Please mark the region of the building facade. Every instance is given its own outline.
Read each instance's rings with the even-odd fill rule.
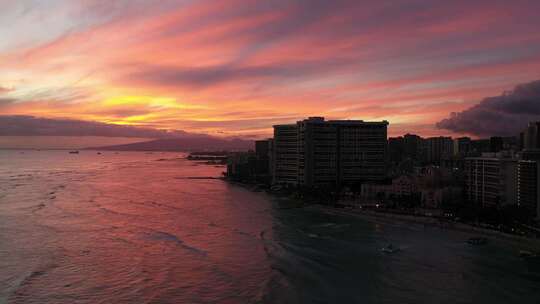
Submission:
[[[540,149],[540,122],[530,122],[525,130],[524,129],[523,136],[523,149],[528,150],[536,149]]]
[[[329,123],[336,126],[338,133],[338,157],[337,162],[339,183],[347,185],[362,182],[376,182],[385,179],[387,168],[387,121],[377,122],[366,122],[359,120],[340,120],[338,121],[329,121]]]
[[[456,155],[466,155],[470,152],[471,148],[471,139],[468,137],[461,137],[459,138],[453,139],[453,154]]]
[[[292,184],[310,187],[347,185],[362,182],[383,180],[386,174],[387,136],[388,122],[366,122],[359,120],[334,120],[326,121],[321,117],[310,117],[295,124],[274,126],[274,149],[273,153],[274,179],[274,184]]]
[[[517,167],[517,203],[520,207],[524,207],[532,213],[538,218],[540,215],[540,167],[537,161],[523,160],[519,160]]]
[[[444,137],[431,137],[424,140],[425,161],[430,164],[439,164],[443,158],[447,158],[452,156],[454,151],[454,145],[453,141],[451,137]]]
[[[508,159],[493,157],[473,157],[465,159],[465,186],[466,196],[469,202],[477,203],[483,207],[498,207],[510,204],[515,204],[517,195],[516,174],[516,169],[517,161],[512,159]]]
[[[287,124],[285,125],[274,125],[274,131],[273,148],[271,157],[272,169],[271,167],[272,175],[272,184],[287,184],[296,185],[298,182],[298,129],[296,124]]]
[[[297,122],[298,136],[298,185],[311,186],[332,185],[337,183],[338,173],[337,161],[338,157],[338,135],[336,126],[329,124],[321,117],[312,117]]]

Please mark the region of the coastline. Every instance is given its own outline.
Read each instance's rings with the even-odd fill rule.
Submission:
[[[317,203],[306,203],[299,199],[288,196],[282,196],[276,193],[260,187],[256,184],[250,184],[232,180],[226,177],[222,177],[223,181],[242,187],[250,191],[257,192],[265,192],[276,198],[284,198],[294,206],[290,208],[308,208],[331,214],[356,217],[370,222],[394,224],[401,221],[427,227],[436,228],[465,233],[472,237],[480,235],[487,237],[493,240],[509,243],[520,246],[527,250],[540,251],[540,238],[535,238],[511,234],[491,229],[479,227],[464,223],[451,221],[443,221],[434,217],[400,214],[380,211],[378,212],[364,209],[340,208],[328,205]]]
[[[347,209],[337,208],[325,205],[317,204],[305,206],[307,207],[331,214],[345,216],[350,216],[362,219],[370,222],[381,223],[387,223],[394,224],[400,221],[421,225],[447,230],[456,231],[468,234],[472,236],[476,236],[481,235],[487,237],[493,240],[509,243],[520,246],[528,250],[540,251],[540,239],[510,234],[494,230],[474,226],[463,223],[445,221],[441,221],[437,218],[398,214],[355,209]]]

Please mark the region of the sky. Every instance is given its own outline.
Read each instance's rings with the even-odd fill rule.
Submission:
[[[540,110],[540,86],[529,85],[540,78],[540,0],[517,0],[511,1],[488,0],[464,1],[410,0],[377,1],[277,0],[256,1],[234,0],[189,1],[97,0],[0,0],[0,122],[11,125],[0,136],[22,135],[19,120],[26,126],[30,118],[36,121],[73,120],[97,124],[123,125],[174,132],[188,132],[251,138],[267,137],[272,133],[272,124],[289,123],[310,116],[324,116],[330,119],[389,120],[390,136],[412,132],[423,136],[456,135],[487,136],[498,130],[483,126],[482,121],[470,126],[472,120],[490,115],[470,115],[491,96],[521,95],[516,86],[526,84],[539,90],[534,94],[525,94],[538,102],[530,102],[535,110]],[[497,111],[511,110],[513,121],[522,122],[514,104],[518,98],[507,98],[508,107],[496,107]],[[70,135],[72,130],[61,130],[51,135]],[[117,136],[113,134],[85,134],[80,135]],[[491,120],[499,116],[490,112]]]

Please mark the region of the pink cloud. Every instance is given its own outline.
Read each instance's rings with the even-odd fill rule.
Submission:
[[[461,111],[490,93],[508,89],[517,83],[540,78],[540,35],[537,30],[540,24],[534,13],[540,6],[530,2],[451,1],[442,3],[420,0],[394,3],[346,1],[272,1],[258,2],[229,0],[225,1],[200,1],[184,4],[166,1],[161,5],[148,5],[132,2],[110,3],[106,1],[89,1],[77,12],[91,21],[67,25],[64,33],[41,43],[14,49],[0,54],[3,72],[0,76],[0,83],[17,84],[12,91],[0,90],[11,100],[0,105],[4,113],[87,119],[109,122],[133,123],[126,119],[145,117],[136,124],[173,129],[189,128],[202,132],[268,132],[262,123],[318,114],[341,118],[394,119],[402,126],[418,126],[418,132],[427,132],[426,123],[432,125],[452,111]],[[154,108],[136,103],[113,107],[104,105],[101,100],[125,95],[166,97],[180,104],[190,104],[198,107],[172,109]],[[84,91],[84,95],[67,100],[59,93],[67,90]],[[24,27],[13,29],[13,35],[25,35]],[[257,113],[252,121],[244,113]]]

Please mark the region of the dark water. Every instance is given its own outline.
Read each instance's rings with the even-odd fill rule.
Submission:
[[[286,202],[208,177],[218,177],[224,168],[196,164],[179,158],[181,154],[103,153],[84,151],[77,155],[61,151],[0,151],[0,303],[540,303],[540,274],[532,271],[516,254],[520,246],[492,242],[486,246],[470,247],[463,242],[469,235],[402,223],[374,223],[352,217],[335,215],[313,208],[291,210]],[[404,251],[391,255],[383,255],[379,249],[389,242],[399,245]]]

